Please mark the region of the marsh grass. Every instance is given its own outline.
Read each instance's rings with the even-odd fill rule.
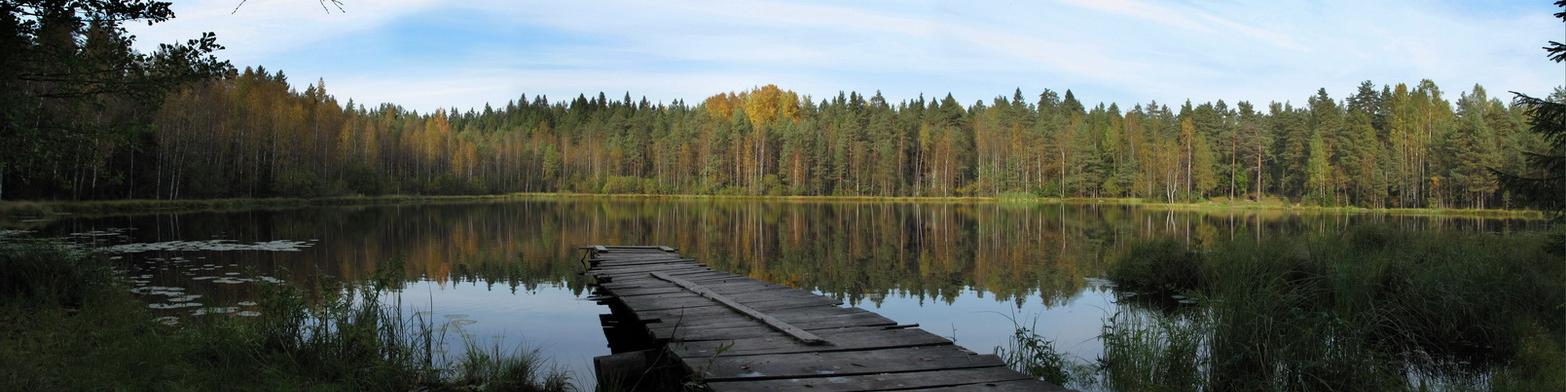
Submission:
[[[1083,381],[1078,377],[1073,377],[1074,363],[1056,349],[1054,341],[1037,334],[1037,318],[1035,317],[1029,325],[1024,325],[1014,317],[1008,316],[1013,324],[1014,332],[1004,347],[995,347],[994,352],[1013,369],[1024,374],[1059,385],[1065,385],[1074,381]]]
[[[1125,291],[1155,296],[1182,295],[1198,299],[1197,303],[1168,309],[1126,308],[1106,322],[1104,335],[1106,383],[1120,390],[1409,390],[1432,389],[1566,390],[1561,359],[1566,328],[1566,259],[1548,250],[1546,234],[1516,233],[1505,235],[1414,232],[1368,226],[1339,232],[1258,241],[1240,240],[1197,253],[1178,243],[1160,242],[1140,245],[1111,269],[1110,276]],[[1163,387],[1148,385],[1156,379]]]
[[[537,351],[480,345],[463,334],[466,354],[449,359],[442,350],[448,333],[419,315],[405,316],[397,303],[383,303],[382,294],[387,288],[376,282],[362,287],[342,286],[326,292],[335,293],[312,304],[289,286],[268,286],[262,302],[262,317],[246,318],[211,316],[186,318],[177,326],[160,325],[137,299],[113,279],[107,267],[83,255],[45,246],[0,251],[0,341],[0,390],[86,390],[109,389],[150,390],[500,390],[555,391],[572,389],[569,374],[550,368]]]
[[[1201,317],[1159,317],[1156,313],[1120,312],[1105,318],[1101,338],[1104,344],[1104,350],[1098,365],[1104,372],[1103,378],[1104,386],[1114,390],[1127,391],[1195,391],[1204,389],[1204,359],[1208,355],[1205,349],[1206,328]]]

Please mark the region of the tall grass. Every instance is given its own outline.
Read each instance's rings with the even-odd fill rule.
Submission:
[[[380,283],[362,287],[345,286],[329,291],[335,294],[312,305],[289,286],[270,287],[262,302],[262,316],[254,318],[197,317],[173,327],[156,323],[144,305],[113,280],[107,268],[85,256],[55,249],[36,248],[0,250],[0,332],[0,390],[84,390],[107,389],[160,390],[271,389],[294,390],[497,390],[558,391],[571,389],[569,374],[550,368],[537,352],[482,346],[463,336],[468,354],[448,359],[441,350],[447,331],[416,315],[405,318],[398,303],[383,303]]]
[[[1105,386],[1114,390],[1127,391],[1201,391],[1205,385],[1204,375],[1207,352],[1205,348],[1206,326],[1202,317],[1161,317],[1156,313],[1132,312],[1118,312],[1105,319],[1101,337],[1105,347],[1099,363]]]
[[[1119,389],[1143,390],[1153,379],[1179,390],[1411,390],[1464,385],[1476,389],[1566,390],[1560,359],[1566,330],[1566,258],[1547,250],[1545,234],[1504,235],[1413,232],[1372,227],[1259,241],[1239,240],[1199,254],[1171,241],[1140,245],[1109,272],[1122,290],[1156,297],[1176,294],[1198,299],[1196,305],[1128,309],[1139,316],[1117,316],[1106,322],[1104,364],[1108,383]],[[1190,368],[1202,375],[1192,379]],[[1554,371],[1536,371],[1554,365]],[[1191,341],[1201,346],[1190,351]]]
[[[1014,332],[1004,347],[995,347],[995,353],[1013,369],[1024,374],[1060,385],[1075,381],[1072,375],[1073,363],[1057,350],[1053,341],[1037,334],[1037,318],[1033,319],[1033,323],[1025,326],[1014,317],[1008,316],[1014,325]]]

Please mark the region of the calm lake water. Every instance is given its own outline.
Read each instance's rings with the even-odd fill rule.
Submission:
[[[438,324],[481,341],[535,348],[591,385],[592,357],[609,353],[597,319],[609,309],[584,299],[590,292],[581,270],[579,246],[591,244],[664,244],[718,269],[821,293],[955,340],[973,351],[988,352],[1006,343],[1016,320],[1055,340],[1059,348],[1083,362],[1095,361],[1104,349],[1097,339],[1106,317],[1118,310],[1113,285],[1102,279],[1106,267],[1136,241],[1174,237],[1197,247],[1238,238],[1298,235],[1372,223],[1412,230],[1499,232],[1539,229],[1539,221],[1363,215],[1295,215],[1272,211],[1223,213],[1174,212],[1106,205],[915,204],[897,203],[817,203],[732,201],[570,200],[359,207],[335,207],[238,212],[163,214],[57,220],[34,228],[28,236],[59,237],[111,251],[139,293],[161,315],[175,317],[235,317],[255,315],[253,302],[266,281],[292,284],[314,294],[327,281],[359,282],[387,269],[407,280],[400,292],[402,305],[411,312],[426,312]]]

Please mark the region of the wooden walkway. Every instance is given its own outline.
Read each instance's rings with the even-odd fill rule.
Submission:
[[[917,390],[964,391],[1048,391],[1064,389],[1012,371],[995,355],[979,355],[913,325],[903,325],[872,312],[843,305],[838,301],[802,290],[767,283],[711,269],[668,248],[652,246],[592,246],[587,249],[587,273],[597,281],[595,299],[611,307],[615,321],[606,321],[606,333],[625,334],[628,328],[673,360],[714,391],[760,391],[793,390],[828,391]]]

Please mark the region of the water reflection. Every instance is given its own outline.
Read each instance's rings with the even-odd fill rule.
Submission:
[[[1105,316],[1115,311],[1113,289],[1095,279],[1136,241],[1174,237],[1199,248],[1245,236],[1262,237],[1337,230],[1368,222],[1406,229],[1499,232],[1536,229],[1541,223],[1515,220],[1329,214],[1299,215],[1275,211],[1183,212],[1110,205],[927,204],[913,203],[818,203],[730,201],[578,200],[363,207],[338,207],[229,213],[192,213],[61,220],[37,229],[36,236],[76,236],[77,241],[108,249],[131,247],[140,251],[118,256],[136,284],[158,288],[147,297],[176,297],[187,303],[167,310],[184,314],[214,308],[231,313],[245,312],[259,293],[258,280],[287,282],[316,295],[329,280],[362,281],[389,267],[399,268],[404,280],[402,306],[433,313],[435,320],[458,320],[463,333],[537,347],[582,377],[591,377],[590,357],[607,352],[596,317],[607,310],[583,299],[587,282],[579,276],[578,246],[589,244],[666,244],[719,269],[767,281],[813,290],[956,339],[974,351],[989,352],[1012,332],[1011,318],[1038,319],[1038,331],[1056,339],[1073,356],[1092,361],[1103,349],[1096,339]],[[211,248],[125,244],[195,244],[300,244],[284,252],[243,247]]]

